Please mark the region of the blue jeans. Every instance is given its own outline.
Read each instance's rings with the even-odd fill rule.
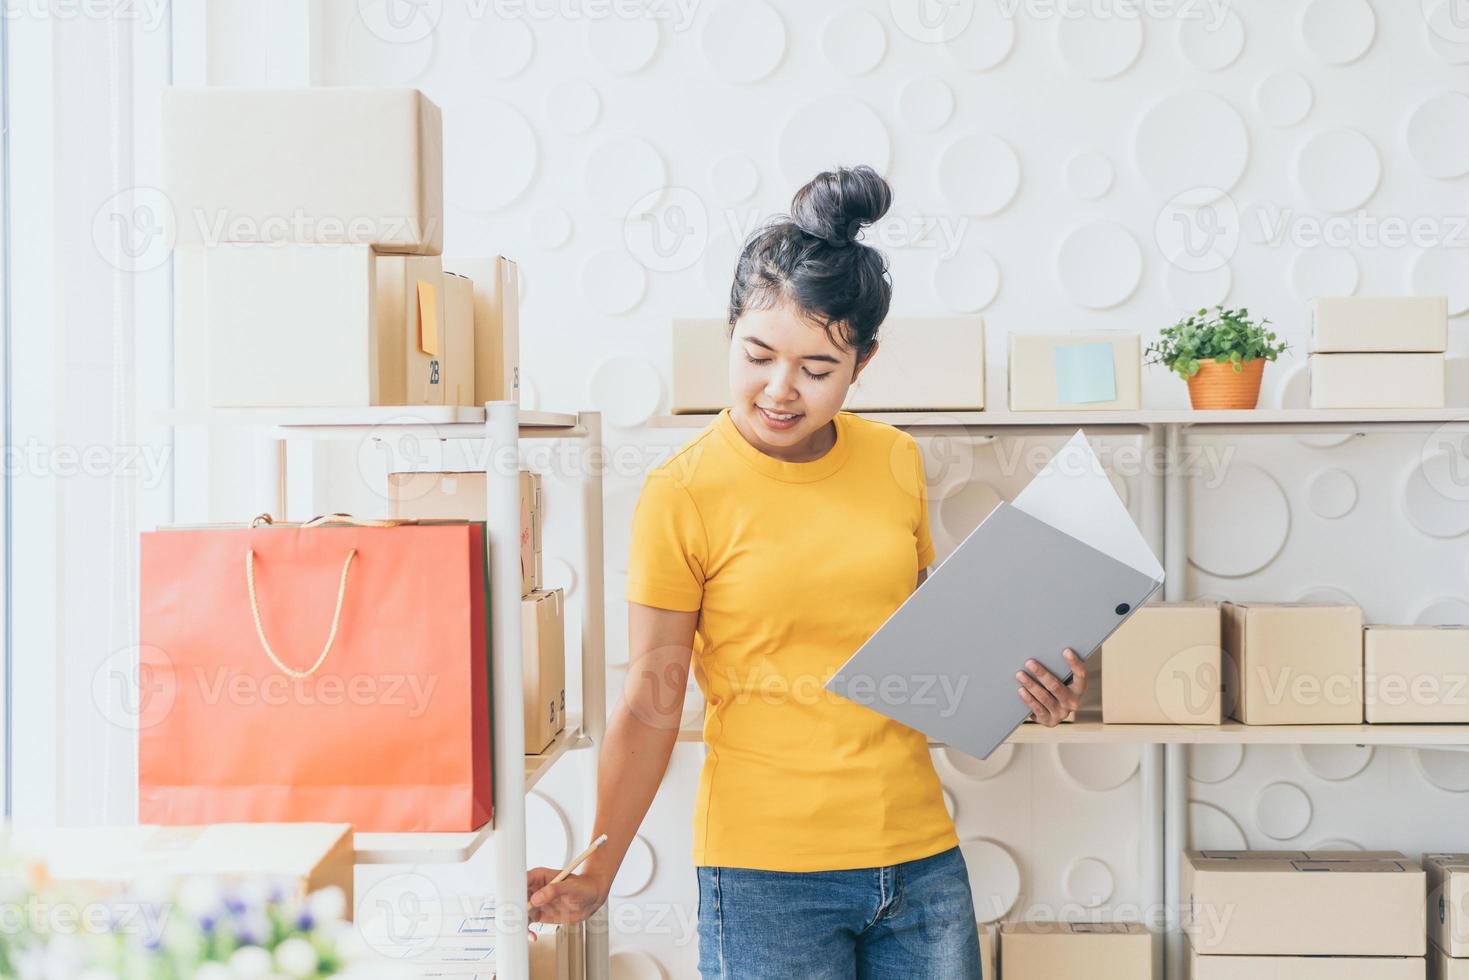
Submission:
[[[967,871],[958,847],[933,856],[886,867],[816,872],[779,872],[722,867],[698,867],[699,898],[698,919],[700,973],[705,980],[879,980],[918,977],[928,980],[981,980],[979,937]]]

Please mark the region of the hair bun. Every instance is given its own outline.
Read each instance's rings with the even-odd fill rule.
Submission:
[[[889,184],[871,167],[863,165],[853,168],[842,168],[820,174],[796,192],[791,205],[791,220],[805,233],[833,244],[844,245],[852,242],[865,226],[881,218],[890,208],[892,193]]]

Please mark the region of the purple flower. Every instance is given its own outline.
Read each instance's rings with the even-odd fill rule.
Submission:
[[[315,920],[311,912],[307,909],[303,909],[298,916],[296,922],[297,929],[301,931],[308,932],[312,930],[315,926]]]

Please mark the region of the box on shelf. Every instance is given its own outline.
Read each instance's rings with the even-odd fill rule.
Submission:
[[[1456,958],[1469,958],[1469,853],[1429,853],[1422,856],[1428,892],[1427,912],[1430,936],[1437,947]]]
[[[1357,606],[1321,603],[1261,603],[1225,602],[1222,607],[1222,643],[1224,654],[1226,710],[1234,702],[1230,716],[1248,725],[1359,724],[1363,722],[1362,643],[1362,612]]]
[[[1161,724],[1219,724],[1222,719],[1221,612],[1217,602],[1195,600],[1186,602],[1146,603],[1102,645],[1102,717],[1104,723]]]
[[[17,853],[45,863],[47,876],[67,886],[107,895],[115,894],[139,882],[205,876],[228,880],[267,877],[293,889],[296,899],[332,885],[341,888],[346,900],[344,917],[351,918],[353,906],[353,833],[349,823],[223,823],[203,826],[163,826],[144,824],[123,826],[71,827],[15,831],[10,844]]]
[[[1020,921],[1001,924],[999,932],[999,954],[1004,980],[1147,980],[1153,976],[1153,936],[1143,925],[1129,922],[1068,922]]]
[[[999,978],[998,961],[998,926],[992,923],[978,923],[978,929],[980,944],[980,955],[983,978]]]
[[[381,405],[441,405],[446,403],[443,362],[448,355],[446,340],[441,261],[437,256],[379,255],[376,275],[382,372]]]
[[[1427,957],[1427,980],[1469,980],[1469,958],[1451,957],[1443,950],[1430,942]]]
[[[1311,334],[1311,352],[1444,352],[1447,348],[1447,299],[1443,296],[1344,296],[1340,297],[1319,297],[1314,300]]]
[[[388,476],[389,517],[393,519],[449,519],[482,521],[486,519],[487,491],[485,474],[481,471],[461,472],[393,472]],[[519,473],[521,521],[520,549],[521,593],[526,595],[541,587],[542,556],[541,551],[541,474],[522,469]]]
[[[585,980],[584,959],[585,923],[570,924],[537,924],[531,927],[537,938],[529,946],[531,980]]]
[[[1310,408],[1443,408],[1446,403],[1446,355],[1442,353],[1312,353],[1309,358]]]
[[[489,401],[520,401],[519,357],[518,268],[514,261],[501,256],[489,258],[453,258],[444,260],[444,269],[469,278],[474,282],[474,404],[481,405]]]
[[[1138,410],[1141,405],[1141,345],[1139,333],[1103,331],[1086,333],[1054,334],[1009,334],[1009,406],[1012,411],[1065,411]]]
[[[209,327],[206,282],[205,251],[204,246],[179,244],[174,249],[176,312],[173,336],[175,368],[175,404],[181,411],[200,412],[212,407],[208,390],[209,370],[208,365]]]
[[[527,755],[543,751],[565,726],[565,650],[563,593],[561,589],[544,591],[539,590],[522,597],[523,660],[525,685],[525,738]]]
[[[1425,959],[1421,957],[1276,956],[1203,955],[1190,948],[1188,980],[1425,980]]]
[[[255,89],[174,87],[165,90],[163,105],[164,188],[174,208],[179,242],[283,242],[373,245],[380,251],[435,255],[441,253],[443,225],[442,162],[442,123],[440,109],[416,90],[333,87]]]
[[[193,275],[203,272],[204,339],[208,398],[212,407],[366,406],[392,403],[395,392],[384,384],[394,339],[381,330],[376,255],[369,246],[294,244],[226,244],[200,250],[197,263],[187,259],[180,272]],[[184,284],[184,297],[196,296],[194,283]]]
[[[1469,626],[1426,626],[1369,624],[1364,628],[1365,718],[1368,723],[1448,723],[1469,724]]]
[[[474,378],[474,288],[471,280],[461,275],[445,272],[442,278],[444,317],[447,344],[442,366],[445,405],[476,406]]]
[[[1269,852],[1189,850],[1184,853],[1182,870],[1183,928],[1195,950],[1204,955],[1319,956],[1423,956],[1426,950],[1425,875],[1421,866],[1394,852]]]
[[[983,318],[976,316],[938,316],[930,317],[889,317],[879,332],[879,350],[849,390],[843,409],[850,411],[979,411],[985,408],[985,351]],[[728,382],[730,347],[728,322],[718,318],[675,318],[672,322],[672,410],[674,414],[717,412],[732,404]]]

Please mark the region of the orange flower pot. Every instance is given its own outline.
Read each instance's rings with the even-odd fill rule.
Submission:
[[[1222,409],[1254,409],[1257,405],[1265,359],[1257,358],[1242,366],[1242,371],[1236,372],[1232,363],[1218,363],[1212,360],[1201,361],[1199,372],[1187,380],[1192,407],[1199,410]]]

